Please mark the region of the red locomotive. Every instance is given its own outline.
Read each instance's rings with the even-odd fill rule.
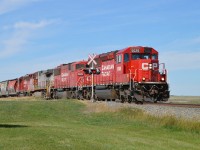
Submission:
[[[92,79],[94,86],[94,99],[99,100],[103,100],[107,99],[112,100],[118,99],[122,102],[130,102],[134,101],[136,102],[151,101],[155,102],[160,101],[167,101],[170,94],[167,79],[167,73],[164,63],[159,63],[158,52],[154,49],[150,47],[133,46],[127,48],[97,55],[93,60],[97,63],[93,66],[88,64],[88,61],[79,61],[61,65],[55,68],[26,75],[17,79],[0,82],[0,96],[29,95],[42,96],[48,98],[69,98],[90,99],[92,95]]]

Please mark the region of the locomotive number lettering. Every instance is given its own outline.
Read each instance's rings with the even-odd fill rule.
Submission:
[[[117,67],[117,71],[121,71],[121,67]]]
[[[140,53],[140,49],[132,49],[132,53]]]

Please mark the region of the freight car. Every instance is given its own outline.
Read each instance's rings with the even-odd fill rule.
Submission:
[[[160,63],[158,57],[158,52],[152,47],[132,46],[123,49],[97,55],[94,59],[96,63],[94,66],[88,65],[88,61],[79,61],[60,65],[52,69],[37,72],[21,77],[17,79],[0,82],[0,96],[4,96],[17,95],[28,95],[41,96],[48,99],[53,98],[68,98],[91,99],[92,93],[92,78],[94,85],[94,93],[93,98],[97,100],[114,100],[118,99],[122,102],[130,102],[134,101],[136,102],[151,101],[155,102],[160,101],[167,101],[170,95],[169,88],[167,81],[167,71],[164,63]]]
[[[16,92],[17,88],[17,84],[15,83],[17,83],[17,79],[11,79],[13,80],[9,80],[0,82],[0,97],[15,96],[17,96],[17,90]]]

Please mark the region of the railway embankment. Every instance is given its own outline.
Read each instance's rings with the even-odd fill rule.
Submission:
[[[200,97],[190,97],[192,98],[186,97],[174,97],[164,104],[160,103],[153,104],[155,103],[144,103],[143,105],[139,105],[132,103],[131,104],[127,103],[119,103],[111,101],[106,102],[98,101],[94,103],[96,104],[89,104],[90,109],[88,110],[97,112],[108,111],[112,111],[110,112],[116,111],[121,108],[136,108],[141,110],[150,115],[157,117],[166,117],[166,116],[170,117],[174,117],[177,119],[187,120],[191,121],[195,121],[200,122]]]

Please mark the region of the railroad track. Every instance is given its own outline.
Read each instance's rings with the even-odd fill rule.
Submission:
[[[200,108],[200,104],[186,104],[172,103],[147,103],[149,102],[143,104],[157,105],[162,106],[178,107],[192,108]]]

